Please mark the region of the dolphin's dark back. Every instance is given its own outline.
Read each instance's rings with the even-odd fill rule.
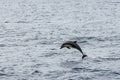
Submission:
[[[62,44],[65,45],[69,45],[67,44],[71,45],[71,47],[75,48],[81,52],[83,55],[83,52],[79,45],[75,42],[77,41],[68,41]]]

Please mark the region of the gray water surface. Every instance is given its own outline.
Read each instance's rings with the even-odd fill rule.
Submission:
[[[0,3],[0,80],[104,80],[120,80],[120,26],[120,0],[1,0]],[[84,53],[88,55],[85,59],[81,59],[82,56],[80,52],[74,49],[59,49],[62,43],[69,40],[77,41]]]

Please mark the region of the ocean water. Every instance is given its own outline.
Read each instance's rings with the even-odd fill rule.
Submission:
[[[101,79],[108,80],[120,80],[120,48],[119,50],[120,44],[120,0],[1,0],[0,3],[0,80],[103,80]],[[84,53],[88,55],[85,59],[81,59],[82,56],[80,52],[74,49],[59,49],[62,43],[70,40],[75,41],[79,44],[82,49]]]

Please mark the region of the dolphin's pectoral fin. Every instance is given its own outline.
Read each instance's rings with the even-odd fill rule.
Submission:
[[[69,49],[70,49],[70,47],[66,47]]]

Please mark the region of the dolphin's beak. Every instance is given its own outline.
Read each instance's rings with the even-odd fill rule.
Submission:
[[[64,48],[63,47],[62,45],[60,49]]]

